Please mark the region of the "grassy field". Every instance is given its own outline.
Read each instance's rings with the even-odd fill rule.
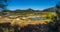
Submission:
[[[1,15],[0,22],[1,23],[6,23],[10,22],[12,26],[14,25],[25,26],[29,24],[35,24],[33,25],[38,24],[46,24],[50,22],[50,19],[51,21],[53,17],[57,15],[53,12],[35,12],[31,14],[31,13],[24,14],[25,13],[27,12],[25,12],[23,13],[24,15],[22,16],[24,17],[18,17],[18,15],[12,15],[14,16],[9,18],[9,15],[8,17],[4,17],[4,19]],[[25,20],[29,18],[36,17],[38,16],[44,18],[42,19],[44,20]],[[10,18],[15,18],[13,17],[17,16],[17,18],[13,19]],[[21,18],[25,18],[25,19],[21,19]],[[26,15],[28,16],[26,17],[27,16],[23,16]],[[21,13],[20,16],[22,15]],[[18,12],[18,14],[19,14],[19,13]],[[44,16],[44,15],[45,15],[46,16]],[[42,16],[43,16],[43,17],[42,17]]]

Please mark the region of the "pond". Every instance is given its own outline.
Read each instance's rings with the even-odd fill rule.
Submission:
[[[31,20],[41,20],[43,19],[39,17],[36,17],[32,18],[28,18]]]

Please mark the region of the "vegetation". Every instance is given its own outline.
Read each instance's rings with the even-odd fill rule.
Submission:
[[[18,8],[17,10],[13,11],[5,9],[7,5],[3,4],[1,2],[0,7],[2,10],[1,9],[0,16],[2,17],[0,19],[1,20],[0,22],[2,21],[3,23],[0,23],[0,32],[60,32],[60,13],[59,10],[60,10],[60,5],[58,4],[56,5],[56,7],[50,8],[44,10],[46,10],[40,11],[40,10],[34,10],[30,8],[26,10],[19,10]],[[22,19],[22,17],[25,17],[28,18],[29,16],[31,16],[32,13],[32,16],[35,16],[36,17],[38,15],[38,17],[39,17],[43,15],[44,17],[43,18],[45,18],[45,20],[47,19],[48,20],[50,19],[49,23],[47,21],[41,21],[41,20],[39,20],[37,21],[35,20],[35,21],[29,20],[29,21],[28,20],[26,21]],[[5,3],[9,2],[7,0],[0,0],[1,1]],[[10,16],[13,16],[13,17],[10,17]],[[45,14],[46,16],[44,16]],[[16,18],[15,16],[17,16]],[[1,20],[2,18],[3,20]],[[7,21],[8,19],[9,21]],[[57,13],[55,14],[55,13]],[[56,15],[56,14],[58,14]],[[28,15],[26,16],[26,15]],[[57,16],[59,16],[57,17]],[[9,21],[11,21],[9,22]],[[29,24],[27,25],[27,24]],[[6,17],[6,18],[5,18]],[[18,19],[17,18],[18,18]],[[20,19],[21,18],[21,19]],[[10,19],[10,20],[9,19]],[[17,20],[16,19],[17,19]],[[22,19],[22,20],[21,20]],[[6,21],[6,22],[5,22]],[[46,23],[47,23],[47,24]],[[24,26],[25,25],[25,26]]]

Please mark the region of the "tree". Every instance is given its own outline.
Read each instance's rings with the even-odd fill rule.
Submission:
[[[0,0],[0,10],[5,10],[7,5],[7,1],[9,0]]]
[[[60,32],[60,1],[59,1],[56,6],[57,10],[56,9],[57,17],[57,23],[56,21],[57,24],[58,29],[59,27],[58,31]]]
[[[57,16],[57,20],[60,20],[60,0],[56,5],[56,9],[57,7],[56,12]]]
[[[56,5],[57,9],[60,9],[60,0]]]

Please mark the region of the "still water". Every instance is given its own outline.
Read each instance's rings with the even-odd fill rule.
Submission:
[[[41,20],[43,19],[39,17],[36,17],[32,18],[28,18],[31,20]]]

